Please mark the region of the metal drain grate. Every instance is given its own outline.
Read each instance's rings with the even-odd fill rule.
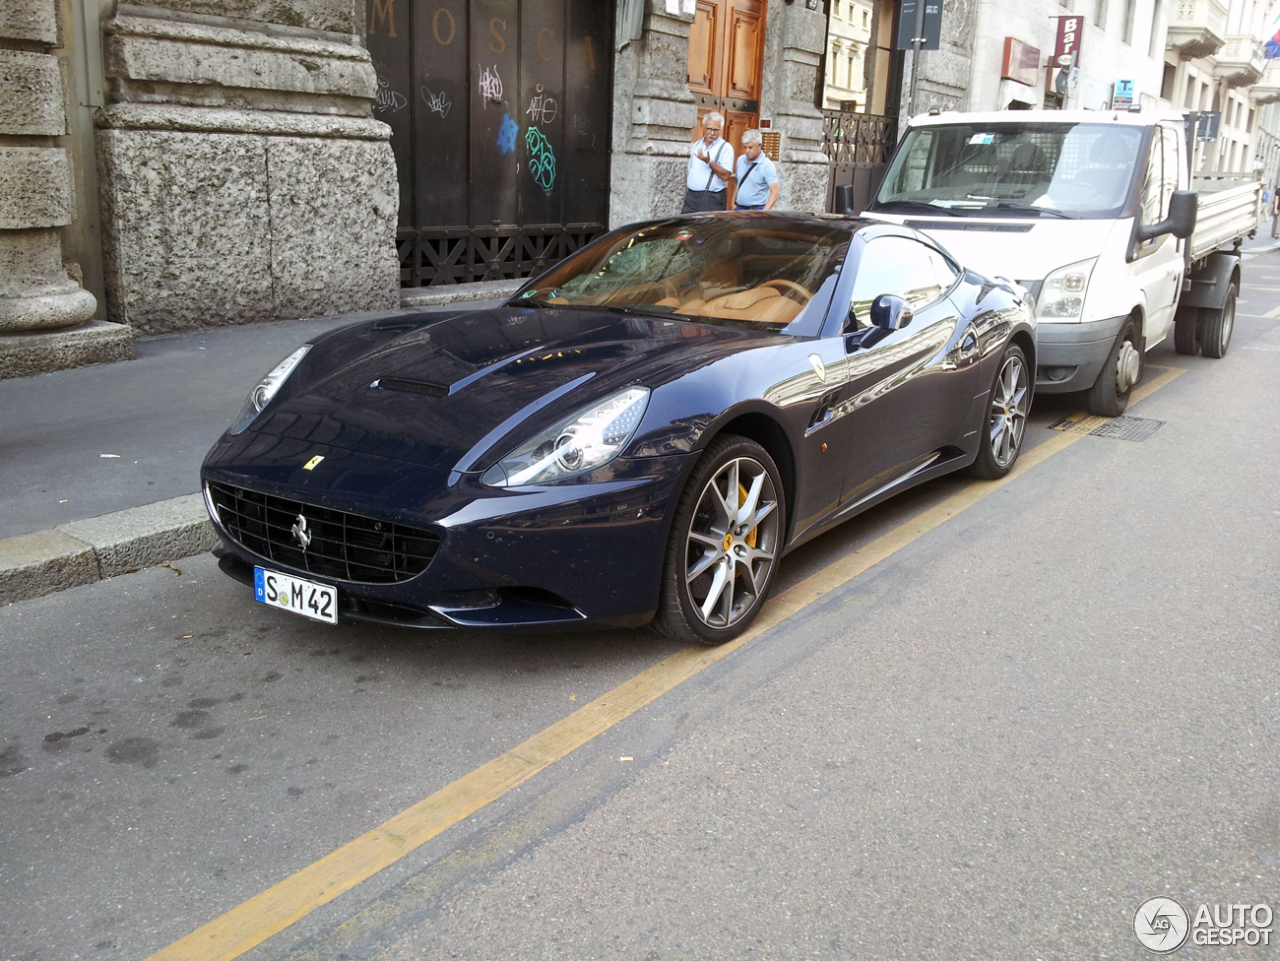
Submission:
[[[1159,420],[1124,416],[1111,419],[1091,432],[1093,435],[1137,442],[1145,441],[1167,423]]]
[[[1167,423],[1159,420],[1124,416],[1110,418],[1078,413],[1069,416],[1051,426],[1055,430],[1138,442],[1145,441]]]

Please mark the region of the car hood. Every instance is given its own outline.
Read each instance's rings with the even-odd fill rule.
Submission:
[[[1100,255],[1117,221],[1106,219],[1068,220],[1048,217],[1032,221],[1008,218],[980,219],[972,216],[949,218],[892,215],[876,211],[868,217],[888,222],[903,223],[922,231],[951,253],[962,264],[989,276],[999,276],[1018,281],[1039,281],[1058,268]]]
[[[483,454],[495,448],[495,458],[536,431],[592,401],[636,382],[652,386],[730,353],[787,337],[771,332],[698,325],[675,319],[573,309],[502,308],[445,316],[436,313],[394,317],[346,328],[320,339],[251,429],[259,433],[376,455],[439,469],[482,470],[489,465]]]

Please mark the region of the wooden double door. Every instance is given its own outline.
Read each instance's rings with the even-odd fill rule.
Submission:
[[[759,127],[766,6],[766,0],[697,0],[695,19],[691,29],[688,60],[688,85],[698,104],[698,125],[691,131],[690,141],[702,135],[702,119],[707,112],[718,111],[725,116],[724,136],[733,146],[737,156],[743,152],[741,137],[745,130]]]

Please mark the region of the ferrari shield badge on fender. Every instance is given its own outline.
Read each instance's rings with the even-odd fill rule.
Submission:
[[[825,367],[819,355],[815,353],[808,355],[808,359],[820,381],[825,382]]]
[[[325,459],[323,455],[316,455],[306,462],[306,463],[302,468],[307,471],[311,471]]]

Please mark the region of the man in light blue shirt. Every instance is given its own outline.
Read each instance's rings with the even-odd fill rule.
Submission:
[[[686,187],[686,193],[681,213],[702,212],[726,209],[726,182],[733,177],[734,150],[731,144],[721,138],[724,122],[723,115],[715,111],[707,113],[702,120],[704,136],[691,144]]]
[[[758,129],[749,129],[741,136],[745,153],[738,159],[736,172],[737,186],[735,209],[744,210],[772,210],[778,198],[780,188],[775,165],[762,150],[762,135]]]

